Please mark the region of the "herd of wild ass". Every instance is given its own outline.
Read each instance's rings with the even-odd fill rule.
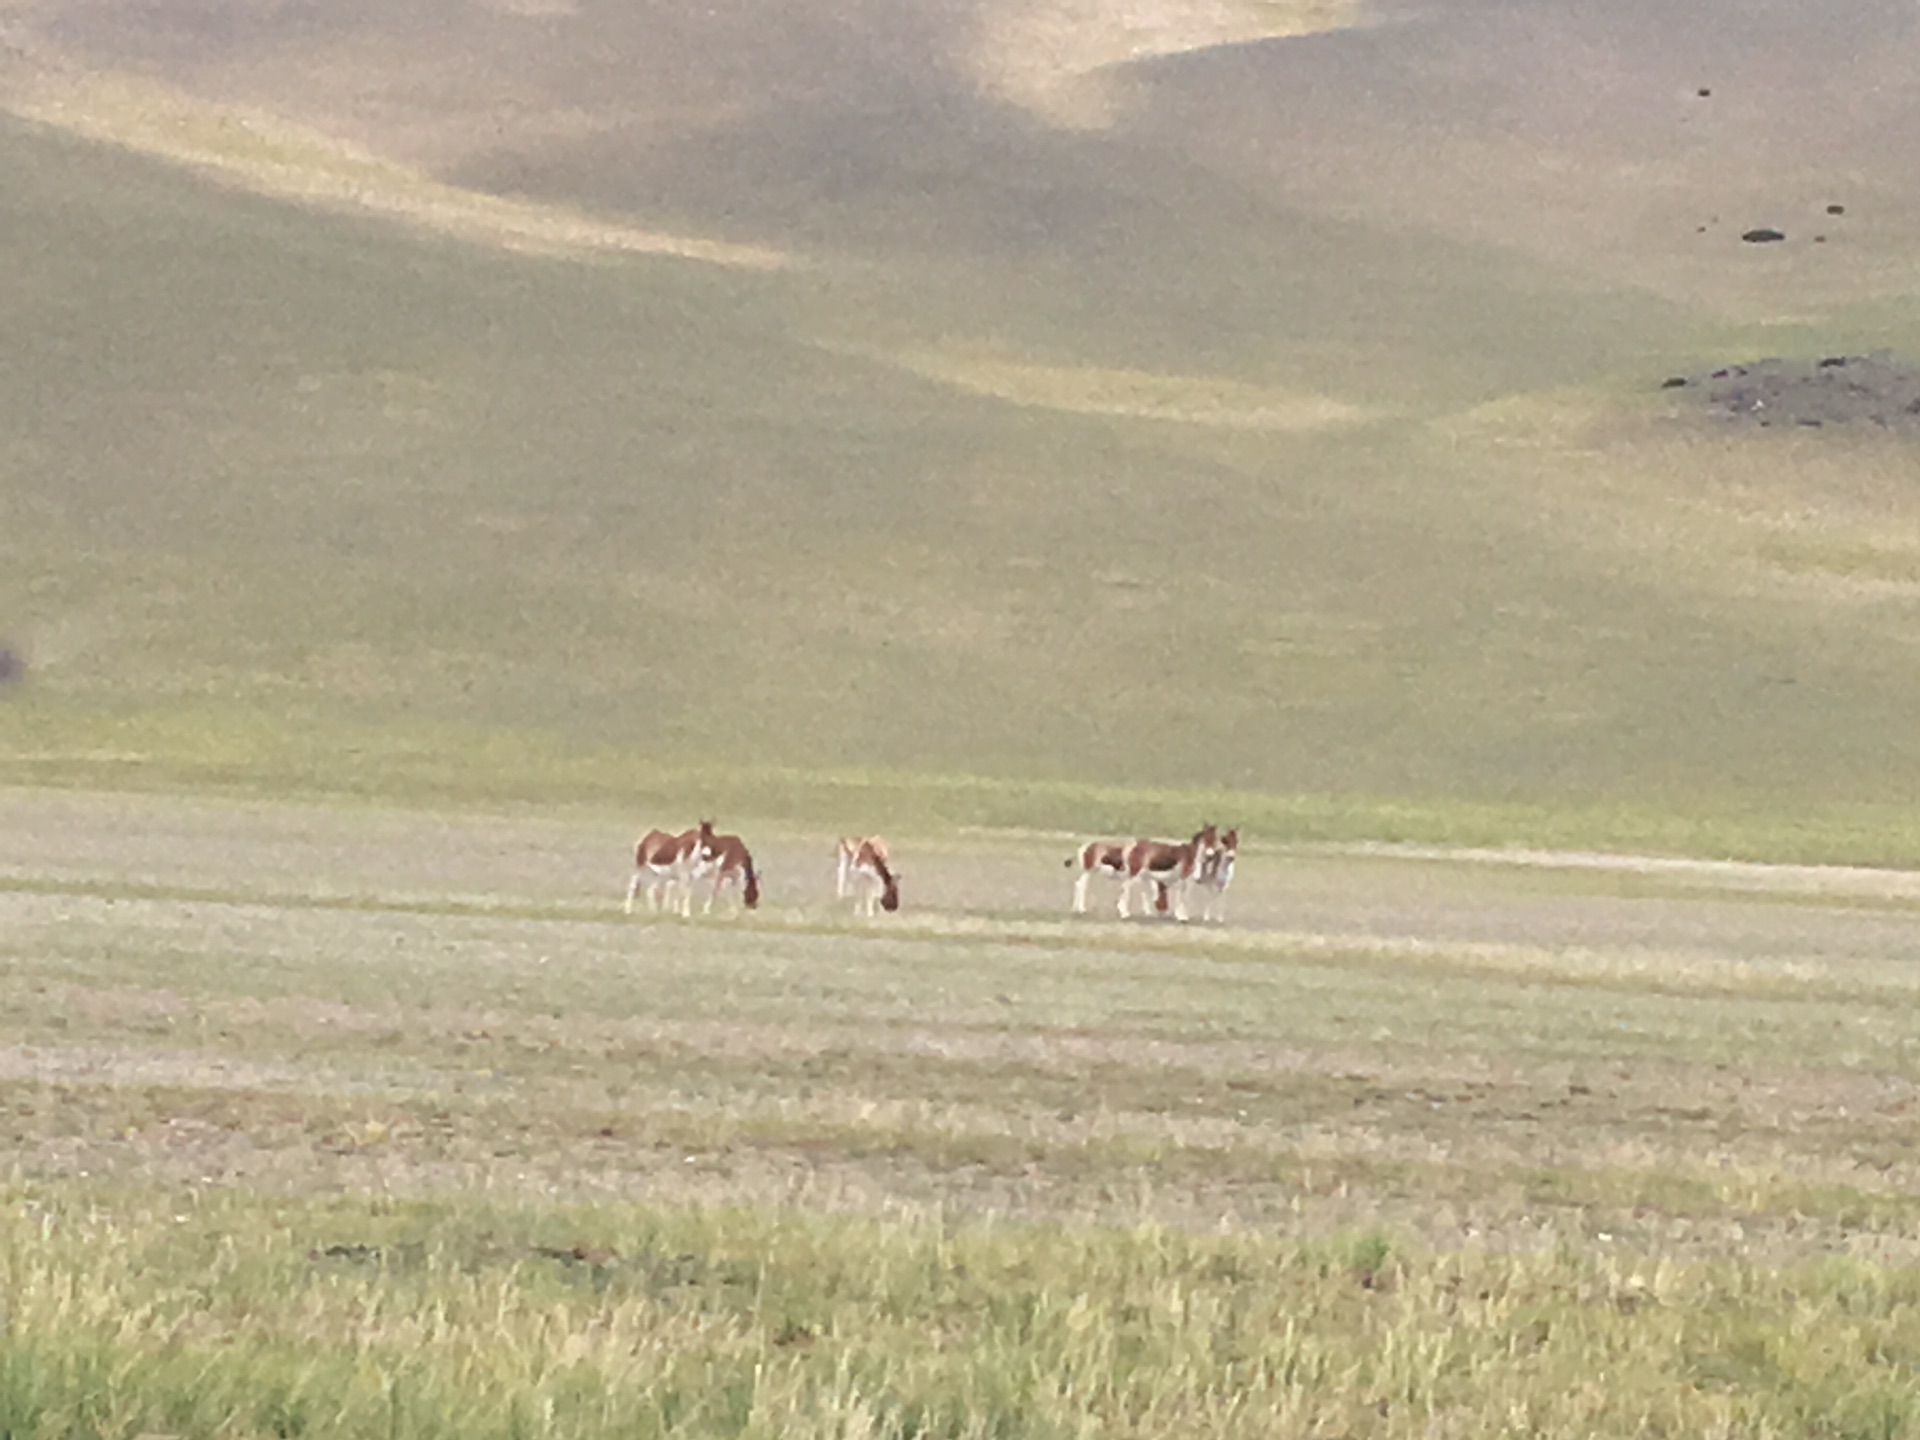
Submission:
[[[1142,915],[1169,912],[1180,922],[1188,921],[1190,891],[1200,889],[1202,921],[1225,920],[1225,896],[1237,867],[1238,829],[1220,831],[1209,823],[1183,843],[1147,839],[1090,841],[1064,863],[1079,872],[1073,886],[1071,913],[1086,913],[1090,883],[1097,874],[1120,882],[1117,905],[1120,918],[1130,918],[1139,895]],[[691,915],[696,888],[705,890],[703,913],[730,887],[739,886],[741,905],[752,910],[760,901],[760,880],[748,848],[738,835],[716,833],[712,821],[676,834],[652,829],[637,842],[626,898],[627,914],[644,892],[647,910]],[[892,866],[888,843],[874,835],[839,838],[836,849],[836,896],[843,900],[851,898],[858,912],[871,918],[878,909],[893,913],[901,907],[900,874]]]

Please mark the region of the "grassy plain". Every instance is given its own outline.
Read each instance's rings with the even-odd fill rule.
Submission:
[[[1757,15],[1614,19],[1603,7],[1434,4],[1396,27],[1276,47],[1041,19],[1150,61],[1097,73],[1064,111],[1008,79],[1008,11],[941,5],[432,4],[206,13],[24,0],[0,42],[0,642],[26,669],[0,686],[0,784],[0,832],[0,1435],[1887,1436],[1920,1430],[1920,1190],[1911,1146],[1920,774],[1920,461],[1901,435],[1717,425],[1656,386],[1732,359],[1920,348],[1911,183],[1897,162],[1911,41]],[[1253,835],[1229,929],[1067,920],[1064,854],[1086,833],[1178,832],[1209,817]],[[706,814],[749,830],[769,874],[765,910],[688,924],[618,914],[632,826]],[[825,903],[831,833],[879,827],[901,844],[909,910],[868,927]],[[1343,24],[1337,6],[1220,13],[1228,36]],[[1609,79],[1610,114],[1565,116],[1567,56]],[[1791,209],[1792,244],[1742,248],[1733,216]],[[1514,844],[1708,857],[1707,865],[1524,856]],[[1746,868],[1725,857],[1876,868]]]
[[[577,811],[472,816],[12,791],[0,827],[0,1084],[9,1144],[0,1415],[11,1434],[1367,1435],[1902,1434],[1920,1420],[1919,1186],[1912,1149],[1918,896],[1897,874],[1698,867],[1636,874],[1261,845],[1244,862],[1229,928],[1067,918],[1066,838],[956,833],[902,844],[909,908],[868,926],[832,906],[829,835],[757,826],[769,900],[760,913],[683,922],[621,916],[625,824]]]

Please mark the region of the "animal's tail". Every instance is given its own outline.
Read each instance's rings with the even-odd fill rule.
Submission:
[[[759,877],[750,856],[743,858],[745,882],[743,894],[743,902],[746,908],[752,909],[757,907],[760,897]]]

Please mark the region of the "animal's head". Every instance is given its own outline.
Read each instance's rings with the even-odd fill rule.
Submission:
[[[1202,855],[1202,873],[1207,882],[1223,886],[1230,881],[1237,859],[1237,849],[1239,838],[1237,828],[1233,828],[1218,836],[1211,850]]]
[[[711,860],[717,852],[718,846],[713,821],[709,819],[702,819],[699,824],[696,842],[695,855],[696,860],[703,864]]]
[[[884,889],[880,902],[882,909],[890,913],[898,911],[900,904],[899,884],[901,877],[899,873],[893,872],[888,875],[885,881]]]
[[[750,909],[757,908],[761,897],[760,878],[749,859],[746,863],[742,900],[745,908]]]

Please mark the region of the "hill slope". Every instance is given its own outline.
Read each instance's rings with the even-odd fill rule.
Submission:
[[[1564,224],[1493,234],[1428,213],[1498,117],[1422,100],[1441,168],[1426,190],[1361,183],[1390,140],[1381,97],[1284,165],[1254,142],[1283,120],[1311,139],[1308,108],[1247,114],[1258,86],[1408,59],[1397,29],[1235,46],[1133,67],[1134,99],[1099,123],[1064,123],[984,95],[927,16],[903,6],[839,88],[786,76],[742,119],[724,101],[746,83],[726,68],[631,129],[474,144],[473,77],[544,73],[480,48],[409,98],[470,142],[352,159],[368,193],[415,190],[430,221],[467,188],[516,193],[525,214],[688,237],[684,259],[634,243],[508,254],[471,223],[447,233],[246,194],[223,182],[25,124],[0,125],[0,308],[10,339],[0,363],[0,630],[28,648],[32,677],[0,712],[0,749],[20,776],[375,787],[425,775],[479,797],[566,785],[618,795],[664,765],[892,771],[1110,786],[1779,814],[1906,797],[1920,779],[1920,749],[1903,723],[1920,694],[1910,634],[1920,569],[1915,459],[1891,439],[1715,430],[1653,390],[1657,377],[1752,348],[1911,341],[1916,324],[1885,266],[1833,284],[1832,247],[1767,257],[1779,306],[1750,273],[1693,303],[1646,247],[1562,244]],[[289,21],[257,32],[215,26],[143,56],[188,115],[351,39],[306,35]],[[274,137],[280,176],[343,165],[322,129]],[[113,50],[101,8],[40,7],[61,44]],[[371,32],[470,13],[413,8],[354,17]],[[1051,802],[1012,800],[1007,817],[1078,824]],[[775,43],[732,57],[762,83]],[[41,69],[38,83],[95,84],[97,71]],[[796,10],[808,46],[845,32]],[[1120,795],[1116,816],[1188,805]],[[556,74],[592,68],[556,37]],[[293,94],[287,112],[311,124],[324,108]],[[1477,172],[1492,195],[1525,167]]]

